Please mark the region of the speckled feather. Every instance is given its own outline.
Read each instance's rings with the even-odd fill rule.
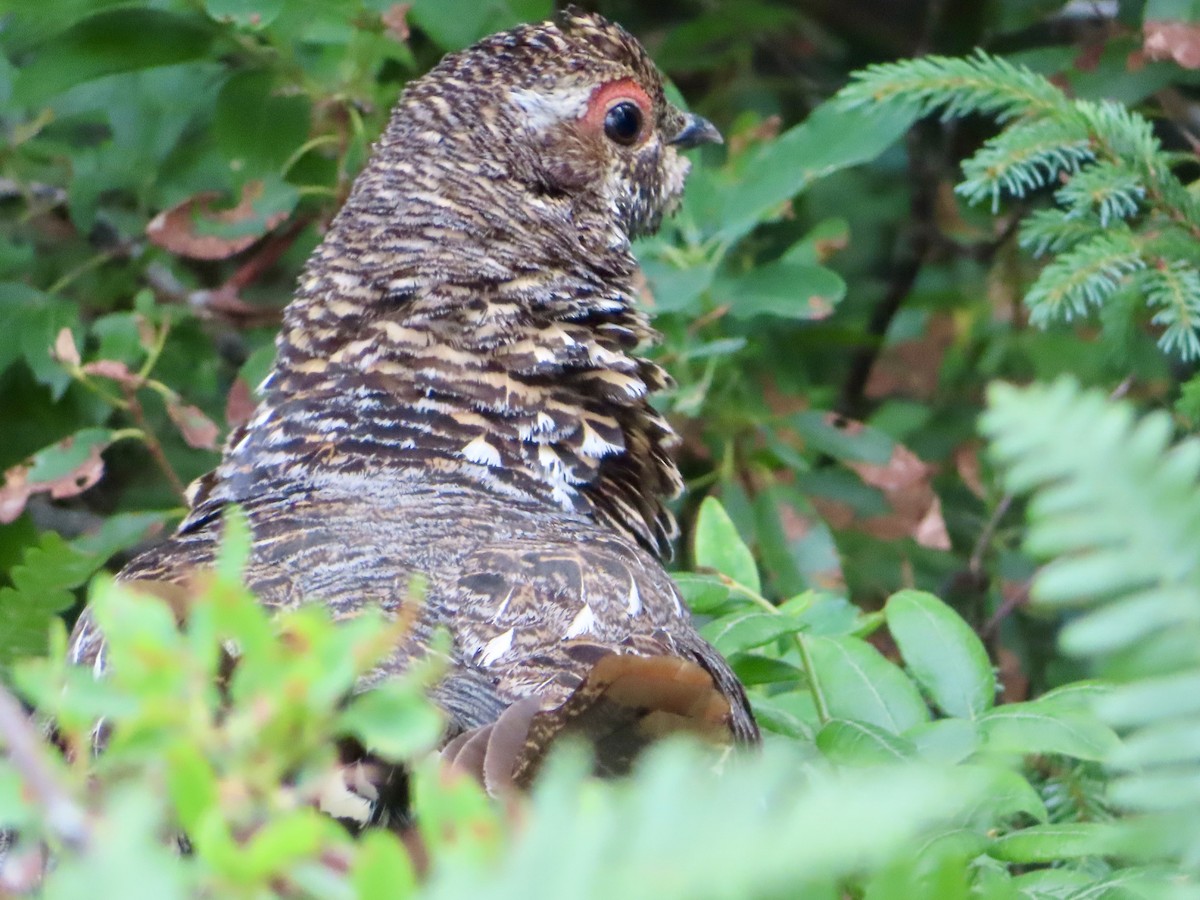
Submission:
[[[344,615],[371,605],[397,610],[413,572],[428,579],[427,600],[408,639],[366,684],[404,666],[440,624],[453,636],[452,670],[433,693],[450,718],[449,737],[489,727],[524,698],[529,735],[555,733],[554,710],[573,720],[591,708],[571,695],[626,695],[612,686],[641,675],[593,672],[599,660],[614,655],[685,660],[684,683],[701,670],[725,707],[703,707],[736,740],[755,741],[757,730],[742,689],[722,658],[697,635],[661,562],[677,530],[665,503],[682,485],[670,453],[677,438],[646,398],[669,382],[663,371],[636,351],[656,336],[636,305],[630,237],[653,230],[681,193],[688,165],[669,142],[689,121],[663,95],[661,78],[635,38],[599,17],[569,12],[555,21],[514,29],[451,56],[405,90],[370,161],[306,268],[278,339],[278,359],[254,418],[230,437],[221,466],[198,483],[189,514],[173,538],[135,560],[121,577],[179,583],[211,561],[223,506],[237,502],[247,511],[255,538],[247,579],[268,607],[284,607],[317,598]],[[633,81],[651,103],[650,132],[634,147],[619,147],[585,122],[586,106],[601,86]],[[86,613],[73,634],[72,658],[103,671],[103,639]]]

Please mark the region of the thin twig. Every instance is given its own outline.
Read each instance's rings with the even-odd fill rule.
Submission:
[[[173,490],[187,503],[187,493],[186,486],[169,462],[159,440],[147,421],[141,404],[136,395],[136,391],[126,388],[125,394],[128,405],[127,410],[142,433],[142,439],[153,460],[166,477]]]
[[[970,556],[968,564],[968,570],[973,576],[981,573],[983,558],[987,551],[1000,521],[1008,511],[1014,499],[1014,495],[1010,492],[1003,495],[982,529]]]
[[[66,846],[81,850],[86,847],[91,837],[91,828],[85,811],[58,780],[46,755],[46,748],[21,704],[4,686],[0,683],[0,742],[7,748],[8,758],[42,813],[48,827]]]

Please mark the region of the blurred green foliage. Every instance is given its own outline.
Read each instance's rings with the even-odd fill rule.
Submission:
[[[11,858],[25,863],[44,839],[57,859],[44,896],[1064,898],[1197,895],[1200,639],[1198,444],[1172,437],[1200,425],[1195,121],[1200,9],[1189,0],[1089,5],[1027,0],[866,3],[766,0],[596,4],[642,37],[689,104],[719,124],[728,142],[699,158],[680,214],[638,248],[663,344],[654,351],[679,382],[662,403],[684,436],[686,548],[679,583],[711,639],[745,680],[768,738],[763,756],[715,762],[688,745],[665,744],[624,784],[596,784],[568,747],[526,801],[505,809],[427,761],[439,724],[421,696],[429,671],[342,703],[395,627],[369,618],[335,625],[318,608],[270,622],[237,583],[239,539],[180,627],[169,605],[116,588],[105,575],[179,519],[185,484],[212,466],[229,424],[245,416],[273,357],[272,335],[299,268],[343,198],[400,89],[450,49],[552,10],[544,0],[391,3],[383,0],[58,0],[0,9],[0,673],[25,701],[58,721],[71,761],[40,747],[54,792],[31,784],[12,735],[0,768],[0,825],[23,835]],[[430,858],[423,884],[402,842],[382,830],[354,839],[313,807],[336,770],[335,739],[352,737],[414,770],[417,824]],[[87,593],[111,628],[113,677],[98,684],[62,664],[63,633]],[[113,728],[110,751],[93,760],[86,751],[97,716]],[[229,645],[240,653],[227,681],[220,663]]]

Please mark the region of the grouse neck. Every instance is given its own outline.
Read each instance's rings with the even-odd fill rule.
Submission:
[[[611,214],[515,187],[480,164],[470,173],[483,195],[456,202],[435,189],[441,176],[399,162],[380,179],[378,171],[366,173],[307,266],[296,298],[285,313],[277,366],[265,386],[265,400],[243,437],[231,443],[224,469],[271,479],[355,477],[444,480],[484,490],[512,501],[547,504],[597,517],[658,553],[667,553],[676,528],[665,503],[682,484],[669,452],[677,440],[668,423],[649,405],[648,396],[669,382],[661,367],[636,355],[636,348],[657,336],[632,301],[636,264],[624,235],[613,231]]]

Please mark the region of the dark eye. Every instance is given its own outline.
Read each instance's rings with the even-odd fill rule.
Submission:
[[[630,145],[636,141],[641,132],[642,124],[642,112],[636,103],[629,101],[623,101],[615,104],[608,110],[605,117],[604,126],[605,133],[608,138],[619,144]]]

